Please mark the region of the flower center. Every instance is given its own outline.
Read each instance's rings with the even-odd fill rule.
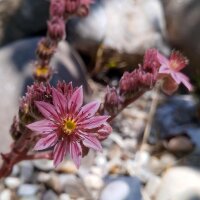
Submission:
[[[69,119],[65,119],[63,125],[63,129],[64,133],[68,135],[73,134],[71,133],[75,130],[76,126],[76,122],[74,122],[74,120]]]
[[[170,66],[173,70],[177,70],[175,69],[179,68],[179,63],[176,61],[172,61],[170,62]]]

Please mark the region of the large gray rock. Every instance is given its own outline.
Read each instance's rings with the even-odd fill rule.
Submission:
[[[31,76],[33,67],[32,67],[35,57],[35,51],[39,38],[29,39],[20,41],[6,46],[0,50],[0,61],[1,65],[0,70],[0,110],[0,135],[1,139],[0,152],[4,151],[8,151],[8,148],[11,142],[11,139],[9,135],[9,129],[14,115],[17,114],[20,96],[23,95],[26,89],[27,85],[30,85],[33,81]],[[83,84],[85,89],[87,90],[87,85],[86,76],[83,63],[77,53],[65,42],[59,44],[59,48],[53,60],[52,61],[52,65],[58,73],[53,76],[52,84],[56,84],[58,80],[73,81],[73,85],[77,86]]]
[[[29,36],[34,36],[32,35],[38,34],[42,31],[46,30],[46,21],[48,18],[48,13],[49,1],[43,0],[33,0],[35,1],[29,0],[1,0],[0,3],[0,45],[3,45],[13,41],[19,39]]]
[[[159,0],[141,0],[137,1],[129,0],[125,0],[121,1],[117,0],[97,0],[95,4],[94,4],[88,17],[77,20],[77,19],[72,20],[69,25],[69,30],[68,39],[72,42],[74,46],[85,53],[93,56],[96,52],[97,48],[100,44],[106,48],[104,56],[110,58],[118,52],[120,55],[121,62],[124,61],[130,65],[138,62],[138,55],[142,55],[147,48],[154,47],[158,47],[164,51],[166,50],[166,46],[163,41],[163,37],[165,34],[165,22],[161,4]]]
[[[164,7],[166,17],[168,41],[170,42],[172,46],[183,51],[190,60],[190,66],[189,70],[188,70],[198,83],[199,85],[200,70],[199,66],[200,64],[200,36],[199,38],[200,32],[200,28],[199,30],[200,22],[200,11],[199,13],[200,5],[200,1],[198,0],[176,0],[178,1],[170,0],[162,0]]]
[[[191,168],[185,167],[176,167],[167,171],[165,175],[163,176],[162,181],[160,187],[155,195],[155,200],[199,200],[200,198],[200,175],[199,171]]]

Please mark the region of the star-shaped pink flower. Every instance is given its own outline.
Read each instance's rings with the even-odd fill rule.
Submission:
[[[48,103],[41,101],[35,102],[38,109],[42,114],[46,118],[27,125],[28,128],[33,131],[41,134],[42,136],[36,144],[34,148],[36,150],[43,150],[48,148],[53,147],[53,153],[54,165],[56,166],[63,161],[64,157],[69,153],[72,159],[78,168],[80,165],[81,159],[83,156],[84,152],[91,148],[98,151],[102,151],[100,140],[105,139],[111,133],[112,129],[108,123],[106,122],[109,116],[97,116],[96,113],[99,108],[100,103],[95,101],[87,104],[82,107],[83,101],[83,92],[82,87],[80,87],[66,97],[60,92],[56,89],[52,87],[52,94],[53,104]]]
[[[159,71],[160,74],[169,74],[174,80],[177,84],[183,83],[188,90],[191,91],[193,88],[190,82],[189,83],[189,79],[187,76],[180,72],[188,63],[187,57],[186,59],[181,53],[177,51],[173,51],[171,54],[169,59],[166,58],[166,57],[159,53],[157,55],[158,61],[159,61],[161,65]]]

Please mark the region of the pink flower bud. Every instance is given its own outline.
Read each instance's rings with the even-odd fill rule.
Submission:
[[[50,9],[50,16],[53,17],[57,16],[58,17],[62,17],[64,16],[65,8],[65,1],[63,0],[51,0]]]
[[[48,20],[48,35],[50,39],[56,42],[58,42],[58,41],[63,39],[65,35],[65,24],[63,20],[63,19],[57,17],[53,17],[49,22]]]

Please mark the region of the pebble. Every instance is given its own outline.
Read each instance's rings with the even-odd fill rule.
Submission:
[[[156,193],[155,200],[185,200],[200,199],[200,174],[199,170],[187,167],[174,167],[168,170],[167,170],[162,179],[159,189]]]
[[[98,176],[93,174],[90,174],[86,175],[83,179],[83,180],[86,186],[90,189],[97,189],[97,190],[102,188],[104,183],[102,179]]]
[[[31,181],[33,177],[34,167],[32,163],[33,162],[27,161],[22,161],[24,162],[20,163],[21,169],[20,178],[23,182],[27,182]]]
[[[40,172],[37,177],[37,181],[40,183],[46,183],[51,179],[51,175],[49,173],[41,172]]]
[[[59,196],[59,200],[70,200],[71,199],[69,195],[65,193],[64,193]]]
[[[12,200],[12,192],[8,189],[3,190],[0,194],[0,199],[3,200]]]
[[[141,194],[141,185],[139,179],[135,177],[127,177],[123,176],[125,177],[112,178],[102,191],[100,196],[100,200],[140,200],[142,199]]]
[[[60,164],[56,169],[57,172],[64,173],[75,174],[79,171],[78,170],[75,165],[74,162],[67,160],[69,161],[65,161]]]
[[[21,183],[20,179],[15,177],[9,177],[5,178],[4,182],[7,187],[11,189],[15,189],[19,187]]]
[[[30,196],[34,195],[38,192],[39,188],[39,187],[38,185],[30,184],[22,184],[18,189],[17,194],[20,196]]]
[[[42,198],[42,200],[58,200],[58,196],[51,190],[47,190],[49,191],[46,191]]]
[[[145,191],[147,195],[148,195],[150,199],[154,199],[154,196],[158,190],[161,183],[161,178],[157,176],[152,176],[152,178],[150,178],[145,187]]]
[[[34,160],[33,162],[35,167],[39,169],[40,170],[45,171],[49,171],[55,169],[54,164],[53,166],[53,161],[51,160],[41,159],[43,160]]]

